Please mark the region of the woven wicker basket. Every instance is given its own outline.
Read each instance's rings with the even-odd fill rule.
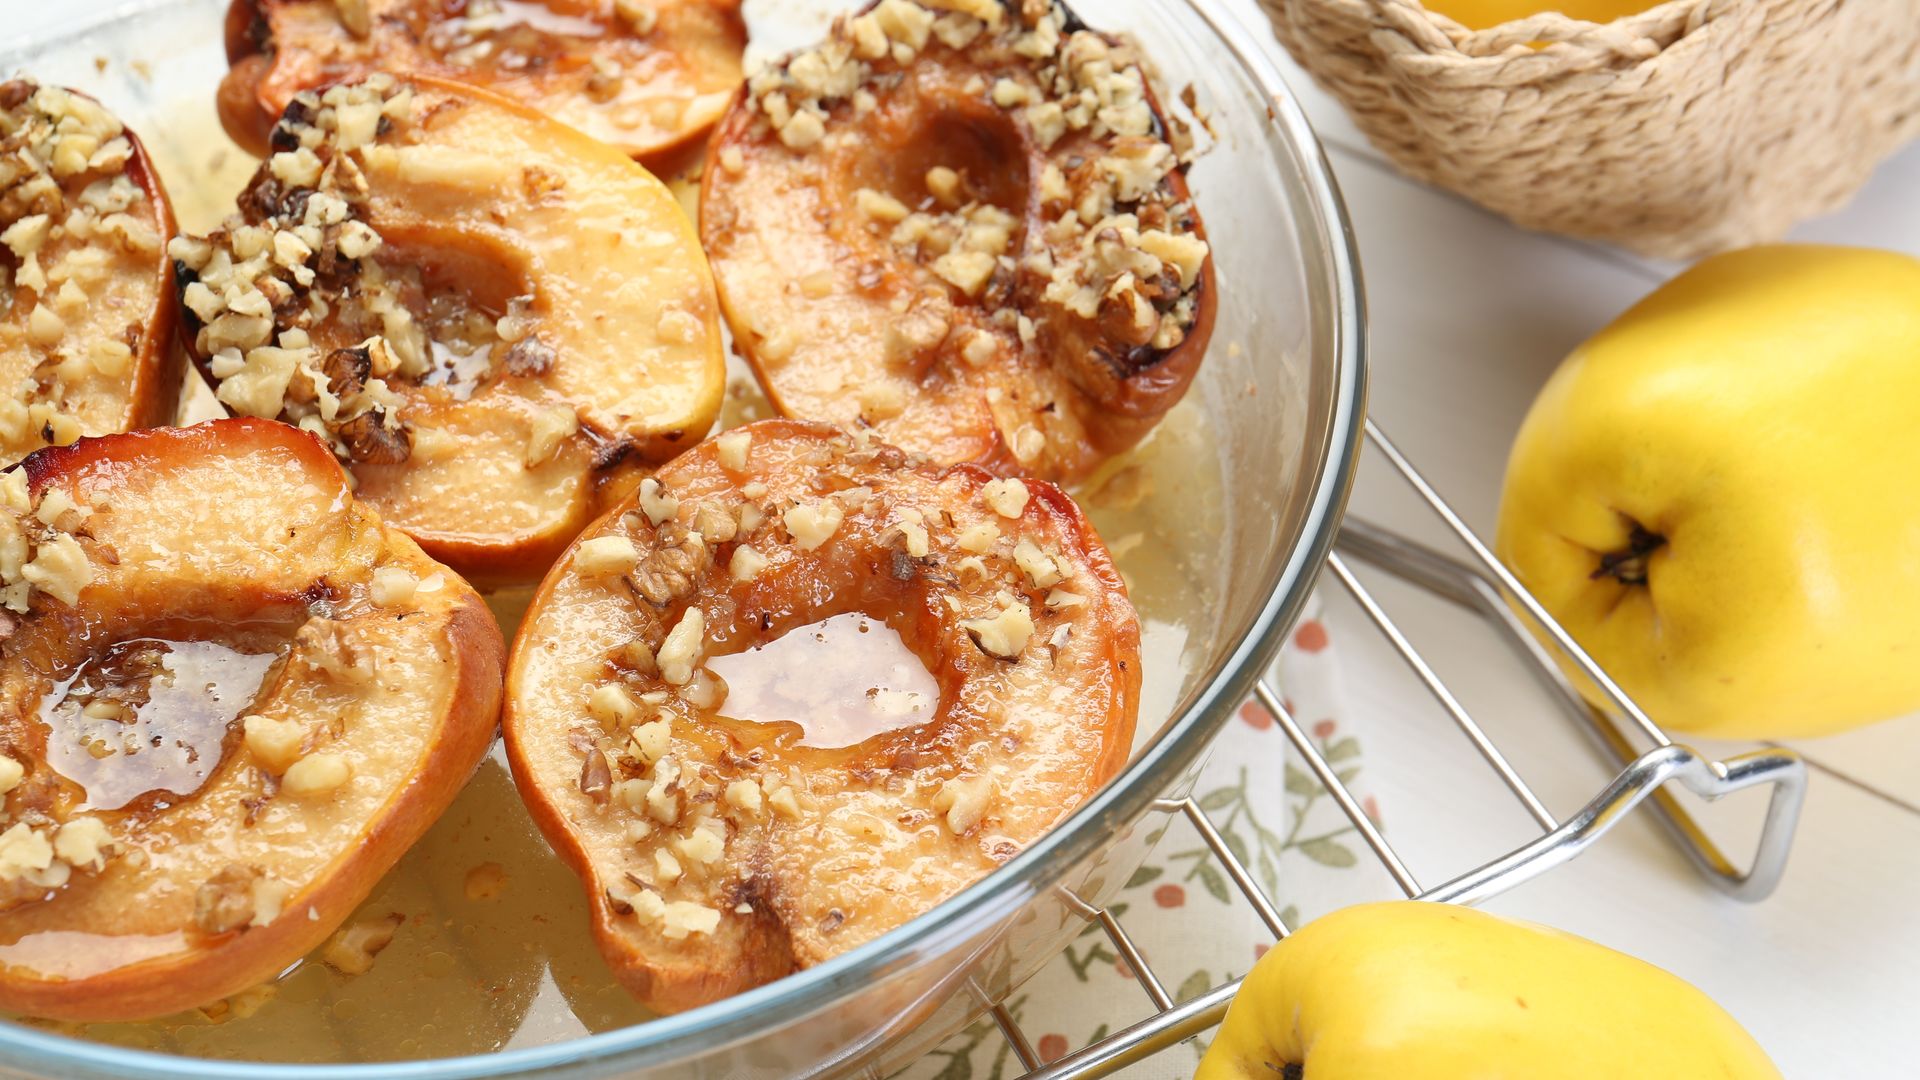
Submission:
[[[1410,174],[1460,193],[1524,226],[1607,240],[1650,255],[1685,258],[1778,237],[1800,220],[1841,206],[1883,157],[1920,131],[1920,0],[1676,0],[1603,26],[1548,13],[1474,33],[1410,0],[1261,0],[1285,46],[1347,109],[1373,142]]]

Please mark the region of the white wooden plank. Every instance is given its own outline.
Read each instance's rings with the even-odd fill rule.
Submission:
[[[1789,1075],[1909,1075],[1912,1047],[1902,1016],[1920,988],[1920,942],[1905,913],[1920,897],[1920,879],[1904,854],[1920,836],[1920,818],[1830,776],[1816,775],[1793,866],[1780,893],[1763,905],[1740,905],[1709,891],[1649,820],[1633,821],[1582,861],[1492,905],[1603,940],[1679,972],[1714,993],[1761,1036]],[[1535,389],[1567,350],[1652,286],[1647,270],[1583,247],[1528,233],[1382,169],[1373,158],[1336,151],[1334,160],[1360,236],[1373,322],[1374,413],[1483,534],[1490,529],[1507,445]],[[1432,881],[1502,850],[1528,835],[1528,821],[1350,607],[1336,602],[1329,616],[1341,629],[1359,713],[1372,713],[1392,734],[1391,750],[1371,756],[1392,836],[1416,871]],[[1429,657],[1555,810],[1563,813],[1594,792],[1605,771],[1487,634],[1463,629],[1459,613],[1387,584],[1380,588]],[[1811,752],[1877,784],[1905,783],[1920,731],[1910,723],[1822,741]],[[1422,512],[1373,469],[1356,504],[1357,511],[1399,526],[1426,527]],[[1821,228],[1867,232],[1877,204],[1912,189],[1910,153],[1855,208]],[[1750,798],[1708,818],[1727,842],[1751,840],[1759,806]],[[1878,243],[1920,242],[1917,221]]]

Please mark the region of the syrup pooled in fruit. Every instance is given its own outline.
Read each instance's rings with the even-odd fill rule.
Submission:
[[[997,478],[973,465],[942,466],[822,425],[771,419],[732,430],[689,451],[640,485],[632,502],[585,534],[543,582],[515,644],[504,725],[508,755],[534,818],[585,882],[600,946],[615,974],[650,1008],[680,1010],[746,989],[849,950],[911,919],[1018,853],[1117,771],[1130,749],[1141,684],[1139,624],[1105,549],[1076,506],[1052,483]],[[853,653],[807,664],[822,645]],[[801,720],[787,710],[825,710]]]
[[[328,937],[456,795],[492,740],[504,644],[476,593],[351,497],[342,468],[314,437],[277,423],[245,419],[87,439],[38,452],[0,476],[0,960],[0,1007],[31,1016],[83,1021],[141,1020],[207,1004],[269,980]]]
[[[707,668],[727,690],[718,707],[718,715],[754,724],[792,725],[795,745],[828,749],[852,746],[884,733],[930,721],[939,703],[939,687],[922,663],[891,626],[858,613],[847,613],[789,631],[781,637],[745,651],[710,658]]]

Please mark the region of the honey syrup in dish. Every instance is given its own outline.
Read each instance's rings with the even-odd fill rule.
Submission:
[[[497,746],[455,802],[324,947],[262,986],[182,1014],[139,1023],[72,1024],[22,1018],[24,1023],[117,1045],[207,1058],[299,1063],[398,1061],[483,1053],[555,1042],[644,1022],[650,1015],[611,977],[594,944],[580,880],[552,852],[525,811]],[[1200,669],[1225,585],[1226,508],[1214,431],[1191,398],[1168,414],[1150,438],[1073,492],[1109,547],[1127,584],[1141,623],[1143,683],[1135,747],[1152,740]],[[855,613],[800,628],[757,650],[713,659],[709,665],[730,687],[721,712],[742,724],[792,729],[810,745],[839,746],[929,719],[939,704],[932,678],[881,620]],[[180,119],[143,132],[186,228],[210,229],[223,217],[255,164],[218,129],[209,93],[181,104]],[[774,414],[742,363],[733,356],[722,427]],[[504,633],[511,641],[534,591],[520,586],[487,597]],[[179,420],[185,424],[220,414],[221,408],[189,366]],[[121,941],[116,963],[131,963],[168,943]],[[71,943],[35,940],[7,946],[34,951],[35,964]],[[198,715],[220,715],[230,698],[184,704]],[[690,202],[697,165],[675,188]],[[842,650],[859,656],[860,665],[830,666]],[[192,687],[197,676],[175,674],[174,685]]]
[[[650,1015],[612,978],[591,939],[585,899],[577,877],[551,851],[524,810],[497,746],[454,804],[327,944],[266,985],[187,1013],[149,1022],[83,1025],[25,1022],[118,1045],[212,1058],[311,1063],[392,1061],[471,1054],[549,1043],[644,1022]],[[1151,740],[1199,667],[1211,613],[1221,593],[1220,543],[1224,510],[1212,434],[1197,406],[1183,405],[1171,412],[1154,436],[1075,493],[1115,555],[1141,620],[1144,682],[1136,746]],[[759,649],[711,659],[708,665],[729,687],[719,711],[740,723],[791,728],[810,745],[833,747],[928,719],[939,703],[932,677],[883,621],[851,612],[794,630]],[[516,587],[488,597],[505,634],[511,639],[533,591]],[[742,389],[728,411],[749,417],[765,407]],[[48,953],[60,943],[35,941],[28,947]]]

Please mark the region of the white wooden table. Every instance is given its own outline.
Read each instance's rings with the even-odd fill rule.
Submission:
[[[1920,837],[1920,722],[1906,722],[1796,745],[1815,772],[1787,881],[1772,899],[1751,905],[1726,899],[1705,885],[1644,813],[1624,823],[1583,858],[1491,903],[1491,909],[1556,925],[1643,957],[1700,984],[1754,1031],[1788,1076],[1863,1079],[1920,1076]],[[1600,246],[1524,232],[1456,198],[1402,177],[1374,151],[1341,112],[1271,41],[1252,0],[1229,0],[1288,73],[1329,151],[1359,235],[1372,321],[1372,412],[1475,527],[1490,536],[1506,448],[1535,390],[1562,356],[1675,269]],[[1395,749],[1376,758],[1374,783],[1392,807],[1393,841],[1422,880],[1440,881],[1535,835],[1519,805],[1507,798],[1357,611],[1329,592],[1358,711],[1371,713]],[[1378,589],[1427,655],[1557,813],[1564,815],[1598,791],[1606,772],[1496,640],[1450,608],[1374,577]],[[1847,210],[1799,229],[1796,239],[1868,244],[1920,253],[1919,144],[1890,162]],[[31,34],[114,6],[112,0],[0,0],[0,38]],[[1368,468],[1354,510],[1376,521],[1433,535],[1430,521],[1380,468]],[[1739,799],[1708,817],[1731,837],[1750,835],[1759,806]]]
[[[1557,925],[1672,969],[1712,994],[1752,1030],[1790,1077],[1907,1078],[1920,1073],[1920,786],[1920,719],[1794,745],[1814,769],[1788,877],[1773,898],[1754,905],[1727,899],[1708,887],[1644,812],[1623,824],[1583,858],[1488,904],[1489,909]],[[1454,196],[1404,178],[1373,149],[1332,100],[1270,42],[1328,149],[1360,239],[1372,329],[1371,412],[1476,529],[1490,537],[1507,447],[1535,391],[1569,350],[1677,269],[1610,248],[1522,231]],[[1500,853],[1530,835],[1530,822],[1441,717],[1360,612],[1330,590],[1330,620],[1346,653],[1355,710],[1405,721],[1380,724],[1374,742],[1397,744],[1376,756],[1374,782],[1391,808],[1395,844],[1422,880],[1439,880]],[[1565,815],[1597,791],[1603,769],[1493,636],[1438,602],[1381,581],[1371,577],[1426,654],[1557,813]],[[1799,228],[1792,239],[1870,245],[1920,253],[1920,144],[1889,161],[1848,209]],[[1383,468],[1367,469],[1354,504],[1355,513],[1433,538],[1433,525]],[[1752,836],[1759,795],[1710,809],[1706,818],[1728,838]],[[1251,0],[1233,0],[1248,25],[1266,29]]]

